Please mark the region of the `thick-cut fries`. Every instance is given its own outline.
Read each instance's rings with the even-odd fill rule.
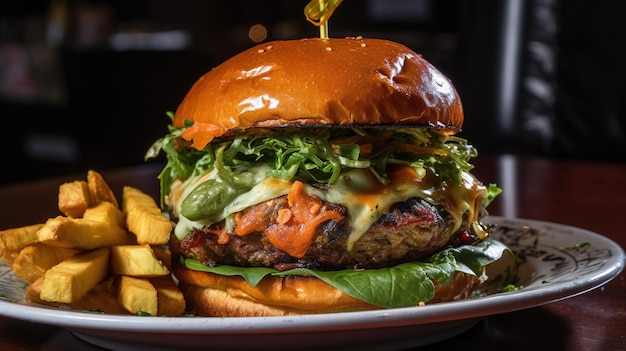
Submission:
[[[12,251],[4,251],[0,250],[0,262],[2,262],[7,266],[12,266],[17,257],[19,253],[20,252]]]
[[[124,229],[125,227],[124,215],[121,210],[112,203],[103,201],[87,209],[84,213],[82,218],[86,220],[90,220],[95,222],[110,223],[114,224],[120,228]]]
[[[36,243],[26,247],[19,252],[13,264],[13,271],[16,276],[30,283],[35,281],[44,275],[47,270],[81,251],[76,249],[71,249],[51,246],[40,243]]]
[[[87,180],[90,191],[92,196],[96,202],[104,201],[113,203],[118,208],[119,204],[115,195],[100,173],[92,170],[89,170],[87,174]]]
[[[47,301],[42,300],[40,296],[42,286],[43,284],[44,278],[43,276],[28,285],[25,292],[25,298],[29,301],[54,307],[58,307],[64,304],[59,302]]]
[[[172,254],[169,248],[165,246],[159,245],[155,245],[151,246],[153,252],[157,260],[161,261],[166,268],[171,271],[172,267]]]
[[[93,202],[87,181],[77,180],[62,184],[59,188],[58,203],[58,207],[61,212],[70,217],[75,218],[82,217],[85,211]]]
[[[131,238],[126,231],[118,226],[114,223],[87,220],[82,218],[75,219],[61,216],[57,216],[48,220],[45,224],[37,233],[39,241],[48,245],[60,247],[88,250],[116,245],[122,245],[131,242]]]
[[[16,228],[8,229],[0,231],[0,250],[12,251],[16,251],[18,252],[26,246],[37,242],[37,230],[44,225],[42,224],[35,224]]]
[[[35,224],[32,225],[4,230],[0,231],[0,261],[4,262],[8,266],[12,266],[19,253],[23,248],[36,242],[37,242],[37,230],[44,224]]]
[[[104,313],[125,314],[131,314],[117,302],[112,285],[112,278],[99,283],[92,289],[81,299],[75,302],[67,304],[73,309]],[[50,306],[57,307],[64,305],[63,303],[46,301],[42,300],[40,296],[43,280],[43,276],[29,285],[26,290],[25,295],[26,299],[33,302]]]
[[[182,315],[185,311],[186,305],[183,294],[174,281],[171,276],[163,276],[165,277],[152,278],[148,279],[157,290],[158,312],[158,316],[177,316]]]
[[[171,273],[164,264],[156,258],[152,248],[148,245],[119,245],[111,247],[111,273],[118,275],[126,275],[138,277],[151,277],[164,276]]]
[[[41,300],[65,303],[71,303],[76,302],[81,299],[97,284],[106,278],[109,274],[109,248],[100,248],[100,249],[89,251],[75,255],[54,266],[45,273],[40,295]]]
[[[105,313],[126,314],[131,314],[118,303],[113,285],[113,278],[109,278],[98,284],[86,294],[83,298],[76,302],[69,304],[70,307],[77,310],[82,310]]]
[[[183,314],[186,308],[184,298],[171,274],[171,251],[166,247],[173,225],[162,213],[152,198],[138,189],[125,186],[122,212],[113,192],[100,174],[90,169],[86,181],[75,181],[62,184],[59,189],[58,208],[65,216],[50,218],[44,223],[0,231],[0,260],[12,267],[15,275],[30,284],[24,293],[29,301],[56,307],[66,305],[74,309],[106,313],[131,314],[143,313],[162,316],[178,316]]]
[[[172,224],[162,213],[153,198],[138,189],[129,186],[125,186],[123,190],[123,208],[126,215],[126,222],[129,230],[137,236],[137,243],[142,244],[159,245],[166,244],[169,240],[172,229]]]
[[[155,316],[158,314],[158,301],[156,288],[146,279],[127,276],[119,276],[116,282],[117,288],[117,297],[118,303],[124,307],[128,311],[134,314],[145,313]]]

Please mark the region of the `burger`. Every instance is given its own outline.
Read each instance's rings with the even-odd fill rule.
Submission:
[[[451,81],[416,52],[394,41],[356,37],[346,38],[287,40],[264,43],[235,55],[202,76],[195,82],[171,117],[169,133],[153,145],[146,156],[166,155],[167,163],[159,176],[161,187],[161,205],[175,224],[169,245],[176,263],[172,269],[189,306],[200,316],[265,316],[340,312],[403,307],[469,298],[485,278],[484,266],[500,257],[505,246],[489,237],[493,229],[481,222],[487,205],[500,191],[496,185],[484,185],[470,173],[476,150],[458,135],[464,119],[461,100]]]

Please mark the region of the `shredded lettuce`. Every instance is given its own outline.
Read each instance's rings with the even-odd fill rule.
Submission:
[[[193,148],[181,138],[182,131],[192,124],[188,123],[184,128],[169,127],[170,134],[156,141],[146,154],[146,159],[156,157],[161,151],[166,154],[167,164],[159,176],[161,183],[161,202],[163,206],[163,195],[169,193],[172,183],[176,179],[185,180],[193,176],[198,176],[214,168],[218,170],[220,180],[230,183],[234,174],[243,172],[262,163],[270,166],[269,176],[289,181],[298,180],[308,183],[333,184],[344,171],[367,168],[383,183],[387,182],[386,168],[388,164],[397,163],[408,164],[422,174],[428,169],[442,180],[461,181],[461,174],[474,168],[469,161],[478,154],[475,149],[462,138],[448,135],[432,128],[298,128],[256,129],[251,132],[234,133],[217,138],[200,151]],[[362,151],[367,146],[367,152]]]

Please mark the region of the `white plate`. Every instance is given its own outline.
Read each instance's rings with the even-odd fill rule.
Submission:
[[[24,301],[25,283],[14,277],[9,268],[0,265],[0,314],[17,319],[59,326],[67,329],[86,342],[112,350],[162,350],[180,348],[244,350],[255,349],[324,349],[385,350],[402,349],[425,345],[457,335],[473,326],[481,317],[528,308],[575,296],[603,285],[618,275],[623,269],[625,258],[623,249],[612,241],[596,233],[565,225],[529,220],[489,217],[486,222],[498,224],[494,237],[510,246],[516,254],[516,260],[508,256],[489,267],[490,283],[494,286],[511,272],[519,277],[518,284],[524,287],[518,291],[490,294],[468,300],[415,307],[360,312],[283,317],[219,318],[191,317],[150,317],[107,315],[45,307]]]

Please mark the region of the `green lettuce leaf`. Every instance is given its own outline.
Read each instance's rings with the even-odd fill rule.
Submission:
[[[488,239],[475,244],[444,249],[426,259],[422,262],[413,262],[401,264],[387,268],[364,270],[315,271],[310,269],[300,268],[280,272],[272,268],[258,267],[239,267],[220,265],[213,267],[204,266],[198,260],[187,258],[183,261],[187,268],[195,270],[230,276],[237,275],[242,276],[250,285],[256,285],[266,276],[287,276],[291,275],[310,276],[318,278],[351,296],[374,305],[387,308],[414,306],[432,299],[434,295],[434,286],[430,278],[444,284],[449,281],[455,271],[461,271],[469,274],[480,275],[484,266],[499,259],[507,247],[499,241]]]

